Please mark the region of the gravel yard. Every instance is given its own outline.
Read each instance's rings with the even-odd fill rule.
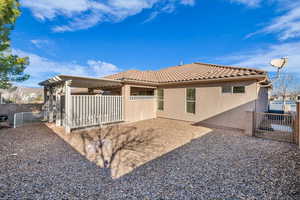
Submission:
[[[300,150],[292,144],[244,136],[238,132],[216,129],[201,137],[194,139],[182,146],[142,165],[125,175],[117,179],[112,179],[108,170],[104,170],[88,160],[66,143],[45,125],[33,125],[16,129],[0,129],[0,199],[81,199],[85,198],[92,199],[285,199],[300,199]]]

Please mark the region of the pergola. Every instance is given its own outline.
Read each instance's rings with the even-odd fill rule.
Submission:
[[[111,88],[119,88],[123,85],[121,81],[102,78],[95,78],[75,76],[63,75],[59,75],[39,83],[39,85],[44,86],[45,119],[52,123],[54,120],[54,112],[56,116],[56,125],[60,127],[63,123],[67,133],[71,131],[71,122],[70,122],[72,110],[71,109],[71,87],[80,88],[88,88],[90,92],[96,89],[101,89],[103,90]]]

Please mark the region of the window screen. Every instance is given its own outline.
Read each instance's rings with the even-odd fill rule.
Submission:
[[[233,93],[245,93],[245,86],[234,86],[233,89]]]
[[[245,86],[222,86],[222,93],[245,93]]]
[[[157,92],[158,106],[158,110],[164,110],[164,90],[162,89],[158,89]]]
[[[189,113],[194,113],[195,115],[196,99],[196,89],[194,88],[187,88],[186,91],[186,112]]]
[[[232,93],[232,86],[222,86],[222,93]]]

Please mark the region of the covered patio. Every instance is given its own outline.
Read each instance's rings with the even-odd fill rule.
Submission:
[[[55,122],[56,126],[63,126],[68,134],[73,129],[75,129],[96,126],[100,126],[104,124],[122,122],[131,122],[146,119],[155,118],[156,116],[155,110],[156,110],[155,100],[156,87],[153,87],[141,85],[132,85],[126,84],[121,80],[114,80],[102,78],[95,78],[63,75],[59,75],[40,83],[41,86],[44,86],[44,119],[49,122]]]

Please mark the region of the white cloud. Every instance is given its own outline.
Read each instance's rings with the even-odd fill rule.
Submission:
[[[224,57],[217,60],[222,61],[228,64],[236,66],[248,67],[255,68],[263,69],[269,71],[275,71],[275,69],[269,64],[271,60],[275,58],[288,57],[289,59],[288,64],[285,70],[290,73],[294,73],[299,76],[300,74],[300,53],[299,55],[300,49],[300,42],[290,42],[292,43],[287,43],[275,45],[268,46],[268,47],[248,52],[244,52],[240,54]]]
[[[34,39],[29,41],[37,48],[41,48],[45,46],[46,44],[46,46],[50,44],[51,42],[48,40]]]
[[[56,62],[32,53],[25,52],[21,50],[15,50],[12,52],[22,57],[28,56],[30,60],[30,65],[27,67],[25,72],[31,75],[30,79],[22,84],[22,85],[34,87],[38,86],[38,83],[51,77],[59,74],[76,75],[80,76],[99,77],[103,77],[103,76],[119,72],[120,70],[118,67],[110,63],[105,62],[101,61],[92,60],[88,60],[86,65],[81,65],[74,62]]]
[[[248,34],[246,37],[247,38],[251,37],[258,34],[276,34],[278,39],[279,40],[283,41],[288,39],[299,38],[300,36],[300,2],[296,2],[292,0],[269,0],[269,1],[274,3],[275,2],[278,8],[277,10],[278,16],[274,18],[269,23],[259,30],[253,33]]]
[[[230,0],[231,2],[236,3],[244,4],[250,7],[255,7],[259,6],[262,1],[263,0]]]
[[[22,6],[30,9],[35,17],[41,20],[53,20],[60,15],[69,19],[69,23],[63,25],[59,25],[53,28],[54,31],[59,32],[72,31],[90,28],[95,25],[102,22],[117,22],[121,21],[130,16],[136,15],[141,12],[145,9],[149,9],[155,6],[157,10],[164,9],[166,5],[171,5],[174,7],[178,4],[187,6],[191,6],[195,4],[195,0],[108,0],[100,2],[93,0],[25,0],[21,0],[21,4]]]
[[[88,60],[87,65],[91,68],[91,72],[89,72],[90,74],[93,73],[97,76],[95,77],[103,77],[103,76],[112,74],[120,71],[120,69],[116,66],[110,63],[107,63],[102,61],[92,60]]]
[[[181,0],[180,3],[184,5],[188,5],[193,6],[195,4],[195,0]]]
[[[34,16],[42,20],[47,19],[52,19],[60,15],[65,15],[69,17],[70,17],[75,14],[78,13],[85,11],[90,8],[89,0],[20,0],[22,6],[23,6],[31,9]]]
[[[287,12],[280,16],[275,18],[271,23],[262,30],[263,33],[278,33],[278,38],[281,40],[286,40],[292,38],[300,37],[300,4],[299,2],[296,6],[296,4],[287,11]]]
[[[162,7],[157,10],[153,11],[149,16],[143,23],[146,23],[151,21],[157,17],[159,15],[163,13],[170,13],[174,12],[175,8],[176,9],[174,4],[170,3]],[[188,1],[187,2],[183,2],[181,3],[187,4],[188,2]]]

